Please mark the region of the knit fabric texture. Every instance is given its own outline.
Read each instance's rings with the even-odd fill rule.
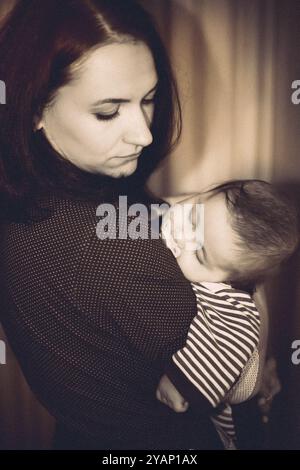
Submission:
[[[171,359],[173,353],[184,345],[190,323],[197,312],[195,297],[190,284],[183,276],[173,256],[160,239],[99,239],[95,233],[99,217],[95,214],[99,203],[114,203],[117,210],[117,225],[128,224],[128,219],[118,213],[118,202],[102,192],[97,203],[86,200],[77,200],[59,196],[54,192],[42,198],[40,203],[51,210],[51,215],[45,219],[29,223],[11,222],[3,225],[0,259],[0,287],[1,293],[0,319],[30,387],[51,414],[70,432],[77,433],[89,448],[132,449],[219,449],[219,441],[207,414],[192,408],[185,413],[177,414],[158,401],[155,396],[156,388],[165,366]]]

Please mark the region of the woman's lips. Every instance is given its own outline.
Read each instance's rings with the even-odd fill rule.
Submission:
[[[135,154],[128,155],[126,156],[127,155],[123,156],[117,156],[114,158],[127,159],[135,159],[139,157],[141,153],[140,151],[139,153]]]

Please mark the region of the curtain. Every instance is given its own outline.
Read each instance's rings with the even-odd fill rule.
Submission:
[[[212,183],[232,178],[250,178],[254,177],[270,179],[273,173],[274,121],[274,97],[276,57],[275,51],[276,21],[276,11],[273,0],[155,0],[150,2],[144,1],[145,6],[157,17],[167,47],[170,52],[175,72],[178,80],[183,111],[183,133],[181,143],[168,160],[164,169],[158,172],[151,183],[164,194],[204,188]]]
[[[13,7],[15,3],[15,0],[1,0],[0,7],[0,23],[4,20],[6,16]]]
[[[43,407],[37,401],[31,392],[21,372],[13,353],[9,347],[2,330],[0,328],[0,340],[5,341],[6,349],[6,359],[5,364],[0,365],[0,449],[48,449],[51,445],[54,426],[54,421]]]

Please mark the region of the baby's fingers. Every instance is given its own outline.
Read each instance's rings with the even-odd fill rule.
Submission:
[[[156,397],[159,401],[163,403],[169,407],[174,411],[178,413],[181,413],[187,411],[189,404],[184,400],[177,401],[177,400],[174,401],[170,399],[167,395],[162,394],[158,388],[156,392]]]
[[[173,409],[175,410],[173,411],[179,412],[177,413],[186,412],[189,406],[188,402],[184,401],[180,403],[177,403],[175,404]]]

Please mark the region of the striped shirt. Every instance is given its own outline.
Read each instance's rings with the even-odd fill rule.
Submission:
[[[225,284],[217,283],[191,283],[196,296],[198,313],[191,323],[185,346],[174,354],[172,358],[175,364],[187,378],[209,402],[214,409],[222,403],[233,403],[245,400],[250,397],[255,385],[258,369],[258,356],[257,347],[259,339],[260,325],[259,313],[250,295]],[[214,414],[213,421],[219,431],[233,439],[235,435],[231,412],[231,408],[228,404],[223,410]],[[256,373],[252,373],[255,368]]]

